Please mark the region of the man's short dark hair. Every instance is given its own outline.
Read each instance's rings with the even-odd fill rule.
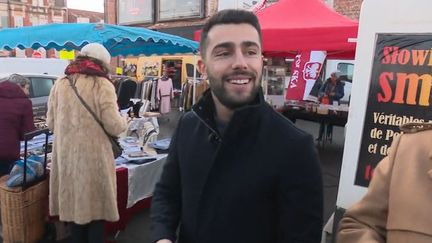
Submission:
[[[203,28],[201,33],[200,44],[200,49],[203,56],[205,55],[205,49],[207,44],[208,34],[209,32],[214,26],[228,24],[249,24],[254,27],[257,31],[260,39],[260,43],[262,43],[262,37],[261,28],[257,16],[253,12],[242,10],[229,9],[220,11],[211,17],[206,23]]]

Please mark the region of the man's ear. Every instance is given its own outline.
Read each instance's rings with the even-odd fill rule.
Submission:
[[[198,63],[198,68],[201,74],[203,74],[207,75],[207,69],[205,64],[203,60],[201,59],[199,59],[197,65]]]

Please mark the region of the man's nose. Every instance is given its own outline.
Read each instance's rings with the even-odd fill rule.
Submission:
[[[232,66],[234,70],[235,69],[247,69],[247,64],[246,59],[242,51],[237,51],[235,55],[235,58]]]

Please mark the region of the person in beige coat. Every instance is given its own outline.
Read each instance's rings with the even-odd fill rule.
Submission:
[[[393,243],[432,243],[432,124],[425,123],[423,124],[407,124],[402,127],[403,134],[393,140],[390,154],[380,162],[376,168],[367,193],[363,199],[348,209],[340,223],[337,238],[337,243],[376,243],[380,242]]]
[[[48,102],[47,123],[54,136],[50,182],[49,207],[51,215],[58,215],[61,221],[72,223],[72,242],[103,242],[104,234],[104,221],[117,221],[119,217],[117,208],[115,163],[110,141],[100,126],[76,96],[67,78],[63,77],[56,81],[51,91]],[[65,73],[74,83],[80,95],[100,120],[109,134],[116,136],[123,132],[127,125],[125,118],[121,117],[118,111],[114,86],[108,78],[108,67],[110,60],[109,52],[102,45],[94,43],[84,46],[79,57],[66,68]]]

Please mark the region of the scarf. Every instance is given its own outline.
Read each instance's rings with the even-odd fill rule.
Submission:
[[[77,73],[95,76],[98,76],[103,77],[109,80],[108,73],[104,71],[104,68],[91,60],[87,59],[79,59],[81,60],[76,60],[68,65],[66,68],[65,73],[67,75],[75,74]]]

